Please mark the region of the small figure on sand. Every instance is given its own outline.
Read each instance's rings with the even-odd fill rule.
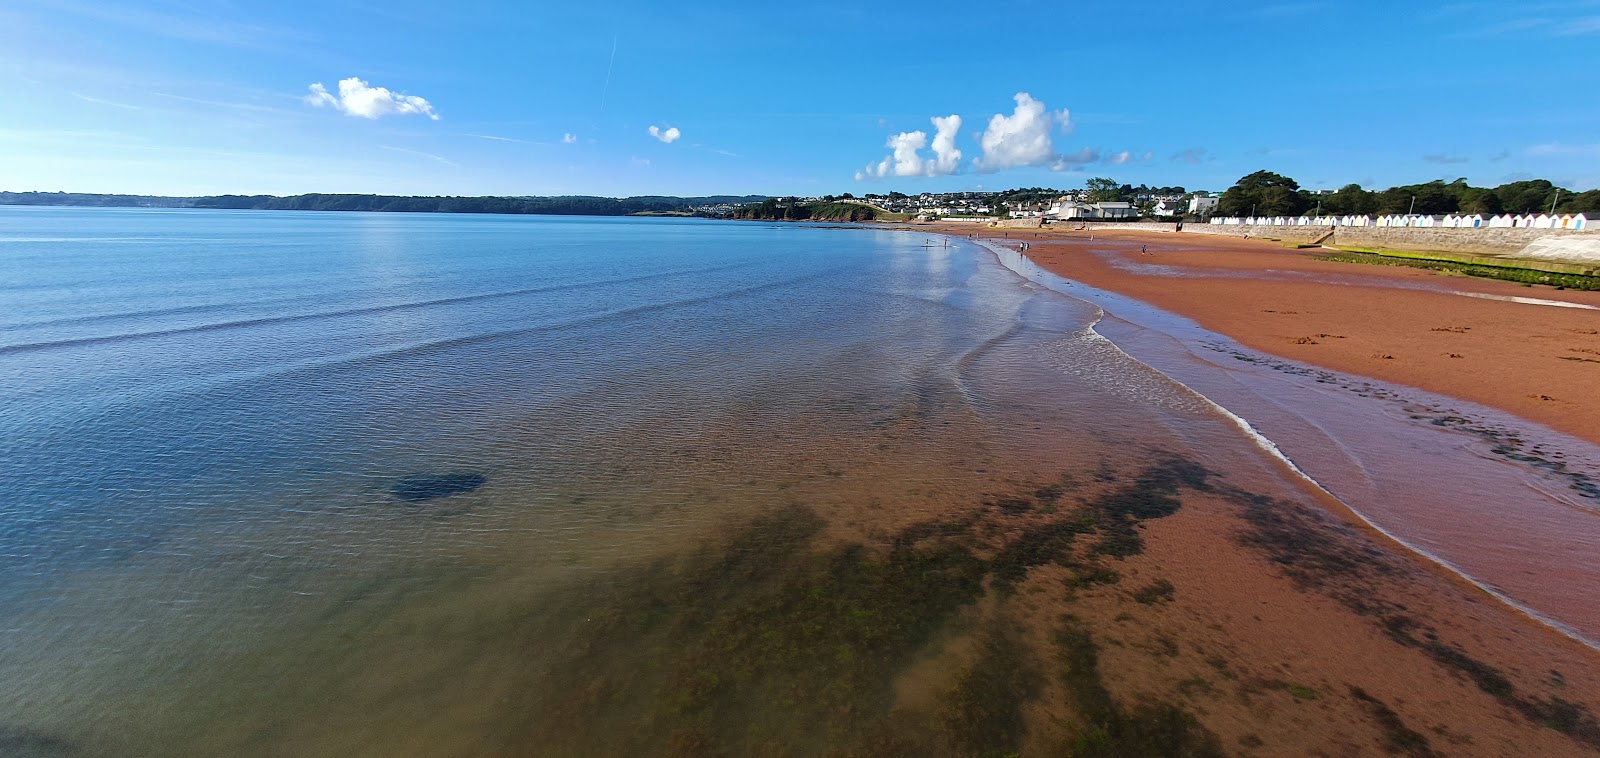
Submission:
[[[1147,245],[1141,245],[1141,253],[1145,255],[1148,255]]]

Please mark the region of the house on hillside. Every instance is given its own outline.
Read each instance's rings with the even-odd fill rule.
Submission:
[[[1093,206],[1099,218],[1130,218],[1137,217],[1138,213],[1130,202],[1102,202],[1094,203]]]
[[[1069,197],[1062,197],[1050,206],[1045,213],[1046,216],[1059,220],[1070,220],[1095,218],[1093,207],[1075,200]]]
[[[1192,197],[1189,204],[1189,213],[1197,215],[1209,215],[1216,207],[1221,199],[1214,197],[1197,196]]]
[[[1151,215],[1158,217],[1170,217],[1182,215],[1184,212],[1181,202],[1174,200],[1164,199],[1157,202],[1151,211]]]

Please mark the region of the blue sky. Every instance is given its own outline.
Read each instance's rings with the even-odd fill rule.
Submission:
[[[393,1],[322,2],[6,0],[0,17],[0,189],[168,194],[362,192],[409,194],[813,194],[1080,186],[1087,177],[1220,190],[1257,168],[1288,174],[1307,187],[1378,186],[1463,176],[1480,185],[1541,176],[1577,190],[1600,185],[1600,1],[1432,4],[1356,1],[1247,4],[1201,0],[1174,4],[1042,3],[758,3]]]

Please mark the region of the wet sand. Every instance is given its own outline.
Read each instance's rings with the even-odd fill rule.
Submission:
[[[1024,584],[1029,630],[1048,629],[1056,619],[1073,619],[1096,640],[1099,672],[1117,703],[1181,703],[1232,754],[1555,755],[1599,752],[1600,654],[1517,612],[1350,519],[1339,502],[1326,497],[1319,508],[1261,499],[1239,489],[1201,486],[1184,494],[1181,511],[1147,525],[1143,553],[1116,560],[1117,583],[1101,585],[1086,579],[1081,566],[1040,568]],[[1526,287],[1415,270],[1325,262],[1271,243],[1161,234],[1040,233],[979,233],[1013,247],[1028,242],[1027,256],[1061,276],[1167,308],[1255,349],[1305,363],[1475,401],[1590,441],[1600,441],[1600,412],[1584,403],[1598,375],[1600,314],[1595,311],[1499,301],[1458,294],[1537,298],[1600,306],[1600,295]],[[1034,723],[1072,723],[1069,713],[1040,714]],[[1084,735],[1069,729],[1058,738],[1077,745]],[[1062,699],[1081,710],[1082,693]],[[971,227],[946,230],[965,237]]]
[[[1499,409],[1600,444],[1600,404],[1592,403],[1594,388],[1600,386],[1600,311],[1512,302],[1488,298],[1535,298],[1600,308],[1600,293],[1557,290],[1400,267],[1372,266],[1316,260],[1322,249],[1296,250],[1274,243],[1208,235],[1143,232],[1067,231],[985,230],[981,236],[1030,244],[1029,257],[1059,275],[1130,296],[1191,319],[1252,348],[1303,363],[1418,388]],[[971,227],[952,227],[952,234],[970,234]]]

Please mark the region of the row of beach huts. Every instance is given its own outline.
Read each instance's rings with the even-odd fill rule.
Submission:
[[[1418,214],[1370,216],[1231,217],[1212,217],[1208,223],[1215,225],[1318,226],[1442,228],[1521,228],[1600,231],[1600,213],[1581,213],[1577,214],[1508,214],[1485,216],[1478,214],[1422,215]]]

